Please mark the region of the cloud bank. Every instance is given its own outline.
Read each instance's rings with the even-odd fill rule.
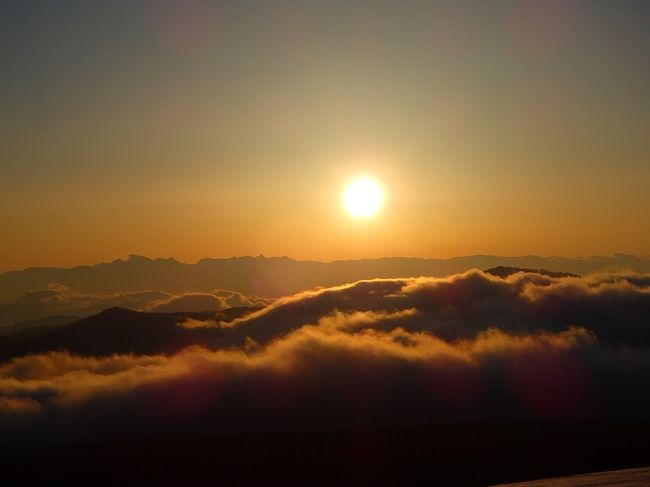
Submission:
[[[277,300],[263,309],[228,322],[213,320],[178,323],[180,327],[214,329],[219,338],[213,350],[193,345],[176,354],[77,356],[61,351],[16,357],[0,366],[0,437],[12,442],[80,440],[87,438],[145,435],[162,431],[257,431],[294,429],[422,426],[459,421],[497,421],[536,420],[560,422],[602,419],[650,420],[650,276],[606,274],[583,277],[552,277],[534,273],[517,273],[505,278],[472,271],[442,279],[426,278],[379,279],[308,291]]]
[[[121,307],[132,310],[169,313],[178,312],[205,312],[216,311],[234,307],[260,307],[270,304],[272,300],[255,296],[247,296],[237,292],[220,289],[203,293],[192,292],[175,294],[154,290],[116,293],[103,295],[83,294],[63,285],[54,283],[43,289],[30,291],[11,303],[0,303],[0,326],[32,320],[40,320],[53,315],[69,316],[73,319],[92,315],[112,307]],[[31,324],[22,323],[26,326]]]
[[[54,282],[86,295],[104,295],[151,290],[158,290],[173,294],[189,292],[210,292],[215,289],[227,289],[245,294],[278,298],[320,285],[329,286],[371,278],[394,278],[406,276],[446,276],[474,268],[487,269],[501,266],[567,272],[584,275],[596,272],[629,269],[637,273],[650,273],[650,256],[617,255],[576,258],[531,256],[511,257],[480,255],[457,257],[448,259],[392,258],[349,260],[326,262],[293,260],[287,257],[238,257],[226,259],[204,259],[194,264],[186,264],[173,259],[152,259],[133,255],[127,260],[118,260],[108,263],[64,269],[58,268],[36,268],[0,273],[0,302],[10,302],[33,290],[45,289]]]

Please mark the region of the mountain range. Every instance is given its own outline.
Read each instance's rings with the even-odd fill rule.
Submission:
[[[462,272],[471,268],[487,269],[500,266],[565,272],[582,275],[600,271],[628,270],[642,274],[650,272],[650,256],[638,256],[623,254],[615,254],[610,256],[596,256],[579,258],[527,256],[511,257],[478,255],[440,259],[406,258],[400,257],[323,262],[294,260],[288,257],[236,257],[225,259],[204,259],[192,264],[184,263],[172,258],[154,259],[136,255],[106,263],[65,268],[38,267],[0,273],[0,302],[11,302],[32,291],[50,289],[52,285],[63,286],[81,294],[98,294],[131,293],[154,290],[166,293],[209,292],[216,289],[226,289],[244,294],[275,298],[318,286],[328,286],[370,278],[387,278],[413,276],[442,276]]]

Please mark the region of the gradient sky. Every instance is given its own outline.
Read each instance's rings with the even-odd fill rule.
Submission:
[[[480,253],[500,254],[585,255],[618,252],[650,254],[650,96],[650,2],[565,0],[485,1],[142,1],[4,1],[0,10],[0,271],[35,265],[69,265],[109,260],[132,253],[192,261],[205,257],[266,254],[325,260],[393,255],[435,257]],[[339,198],[345,182],[361,172],[380,178],[389,193],[386,206],[379,218],[361,223],[342,213]]]

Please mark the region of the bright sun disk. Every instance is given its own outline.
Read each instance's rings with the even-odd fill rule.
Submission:
[[[374,216],[379,212],[383,205],[384,201],[384,192],[382,186],[376,181],[367,177],[363,177],[351,181],[346,187],[343,193],[343,204],[347,212],[351,215],[360,218],[369,218]]]

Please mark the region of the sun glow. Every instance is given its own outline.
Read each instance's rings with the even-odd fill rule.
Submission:
[[[370,218],[375,216],[381,209],[384,203],[385,196],[383,188],[378,182],[371,178],[367,177],[361,177],[350,182],[346,187],[343,193],[343,205],[347,212],[351,215],[358,218]]]

